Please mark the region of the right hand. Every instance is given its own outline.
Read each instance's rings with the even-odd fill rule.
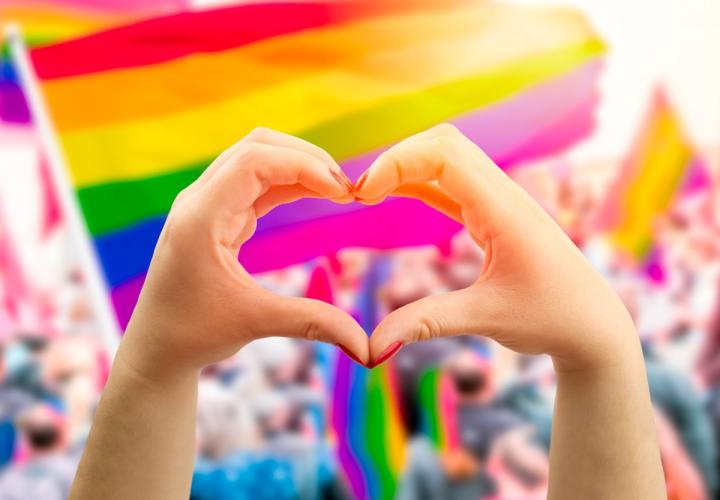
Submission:
[[[371,365],[384,360],[401,345],[450,335],[477,334],[486,336],[517,352],[532,354],[545,353],[552,355],[557,368],[571,370],[614,363],[627,352],[638,353],[639,342],[628,312],[615,294],[548,214],[500,169],[472,142],[451,125],[441,125],[404,140],[381,155],[356,183],[355,197],[365,204],[378,204],[388,196],[405,196],[419,199],[461,222],[486,253],[484,268],[476,282],[468,288],[440,295],[426,297],[390,313],[375,329],[370,342]]]

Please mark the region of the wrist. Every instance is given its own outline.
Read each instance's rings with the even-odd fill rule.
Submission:
[[[575,332],[582,340],[574,345],[572,349],[551,355],[556,372],[602,372],[616,369],[625,366],[643,365],[643,355],[639,337],[632,321],[623,309],[623,314],[613,315],[614,321],[607,320],[594,323],[584,332]]]
[[[163,387],[176,381],[189,380],[197,381],[202,366],[172,352],[162,340],[163,336],[131,323],[126,332],[115,356],[114,365],[119,365],[124,371],[129,372],[135,377],[144,380],[147,384],[158,387]]]

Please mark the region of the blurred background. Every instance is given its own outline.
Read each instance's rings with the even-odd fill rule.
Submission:
[[[301,136],[327,149],[354,180],[384,148],[441,121],[454,123],[543,205],[617,291],[635,320],[643,347],[670,499],[720,499],[720,64],[720,3],[710,0],[610,2],[591,0],[489,2],[481,0],[324,1],[279,3],[190,0],[0,0],[0,23],[6,29],[0,60],[0,499],[65,499],[120,337],[134,305],[160,228],[174,196],[224,149],[257,126],[268,126]],[[278,338],[258,341],[202,373],[198,405],[197,460],[191,495],[194,499],[274,498],[528,499],[545,498],[555,380],[549,358],[520,356],[480,337],[463,336],[407,346],[386,365],[371,371],[356,365],[334,347]],[[369,334],[383,315],[420,297],[469,286],[481,270],[484,256],[458,224],[412,200],[391,200],[374,208],[305,200],[279,208],[264,218],[239,257],[262,285],[279,293],[325,300],[352,313]]]

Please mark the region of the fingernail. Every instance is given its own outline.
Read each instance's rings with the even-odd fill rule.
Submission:
[[[341,169],[339,172],[347,186],[352,190],[354,187],[354,185],[347,175]]]
[[[364,172],[358,180],[355,185],[355,191],[359,191],[360,190],[367,179],[368,175],[368,172]]]
[[[333,177],[339,184],[350,192],[353,188],[353,186],[349,179],[345,175],[332,170],[329,171]]]
[[[341,344],[336,344],[349,358],[359,364],[364,366],[364,364],[353,352],[349,350]]]
[[[386,348],[378,357],[375,361],[371,361],[368,365],[369,368],[373,368],[381,364],[389,359],[398,352],[403,345],[403,343],[399,342],[395,342]]]

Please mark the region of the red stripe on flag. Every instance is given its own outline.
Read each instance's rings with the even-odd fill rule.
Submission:
[[[30,53],[39,78],[47,80],[115,69],[153,64],[199,52],[213,52],[225,50],[283,34],[385,14],[412,11],[435,6],[440,8],[459,3],[469,3],[470,0],[423,0],[404,2],[359,0],[335,2],[249,4],[213,10],[183,13],[146,20],[54,45],[36,49]]]

